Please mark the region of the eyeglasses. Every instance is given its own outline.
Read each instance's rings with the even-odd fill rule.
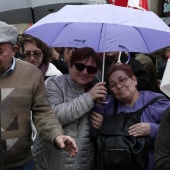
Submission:
[[[78,71],[82,72],[86,67],[87,71],[89,74],[93,74],[97,72],[98,68],[91,65],[89,66],[87,66],[82,63],[74,63],[75,67],[77,70]]]
[[[110,85],[111,90],[112,89],[116,89],[116,88],[118,84],[120,85],[124,85],[127,81],[129,78],[130,77],[119,77],[119,78],[117,82],[111,82]]]
[[[24,52],[24,55],[26,59],[30,59],[32,55],[35,59],[39,59],[42,53],[42,51],[31,51],[33,52],[29,51],[25,51],[27,52]]]

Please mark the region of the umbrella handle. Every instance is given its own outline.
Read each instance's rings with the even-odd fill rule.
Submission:
[[[104,50],[103,55],[103,59],[102,72],[102,82],[104,82],[104,78],[105,64],[105,49],[106,43],[105,45],[106,39],[106,24],[103,24],[104,30],[104,47],[103,52]]]
[[[124,64],[128,64],[130,60],[130,53],[126,47],[121,45],[119,45],[119,47],[123,47],[123,48],[127,49],[128,53],[128,59],[126,63]],[[121,52],[119,52],[119,54],[118,61],[116,62],[121,62],[121,58],[120,60],[121,56]]]
[[[120,50],[119,54],[117,63],[118,62],[121,62],[121,60],[120,60],[122,52]]]
[[[121,63],[121,56],[122,52],[121,51],[119,52],[118,61],[117,62]],[[126,63],[124,64],[128,64],[130,60],[130,52],[128,52],[128,59]]]
[[[102,82],[104,82],[104,77],[105,65],[105,52],[103,52],[103,56],[102,67]]]
[[[124,64],[128,64],[130,60],[131,56],[130,58],[130,52],[128,52],[128,59],[126,63]]]

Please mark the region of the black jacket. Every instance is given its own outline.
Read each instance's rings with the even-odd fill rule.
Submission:
[[[158,132],[157,137],[155,143],[155,157],[156,169],[159,170],[170,170],[170,106],[169,108],[165,110]]]

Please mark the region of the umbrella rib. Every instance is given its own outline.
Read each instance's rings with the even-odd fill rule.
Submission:
[[[99,42],[101,40],[101,36],[104,24],[103,22],[102,24],[100,33]],[[98,44],[98,51],[99,53],[99,48],[100,42]]]
[[[69,22],[71,23],[66,23],[62,29],[60,31],[56,37],[54,36],[55,37],[52,42],[51,45],[53,44],[62,31],[63,31],[64,27],[66,27],[68,25],[72,24],[74,22]]]
[[[147,45],[145,40],[142,35],[140,31],[137,27],[134,27],[140,34],[147,48],[149,53],[150,53],[150,51]]]
[[[103,49],[104,47],[103,52],[103,56],[102,69],[102,82],[104,82],[104,78],[105,64],[105,48],[106,42],[105,44],[106,40],[106,26],[103,22],[102,24],[100,36],[100,41],[101,39],[101,34],[103,30],[103,29],[105,25],[104,34],[104,44]],[[100,44],[100,43],[99,42],[99,44]],[[98,51],[99,51],[99,50],[98,49]]]

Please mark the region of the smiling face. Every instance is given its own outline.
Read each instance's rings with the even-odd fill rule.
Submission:
[[[110,76],[108,78],[109,87],[111,91],[116,98],[124,103],[127,103],[131,105],[131,103],[134,103],[132,102],[137,100],[136,99],[138,96],[138,92],[136,88],[137,82],[136,78],[135,76],[129,77],[127,75],[124,71],[120,70],[117,70],[110,74]]]
[[[68,67],[71,78],[73,82],[80,85],[85,87],[87,85],[91,82],[92,82],[96,73],[95,71],[93,74],[88,73],[87,68],[86,68],[82,71],[78,71],[76,68],[75,64],[72,64],[72,66],[69,62],[68,65]],[[92,57],[87,58],[89,59],[85,59],[80,61],[78,60],[74,62],[77,63],[81,63],[85,65],[86,66],[92,66],[96,68],[97,66],[95,62],[92,58]]]

